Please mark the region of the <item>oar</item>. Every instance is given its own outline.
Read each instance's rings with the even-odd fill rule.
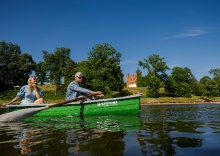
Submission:
[[[0,115],[0,120],[1,122],[14,121],[18,121],[33,115],[45,109],[46,109],[57,106],[80,100],[91,97],[97,94],[91,94],[87,96],[86,96],[73,99],[69,100],[54,104],[43,107],[37,108],[29,108],[15,111],[7,113]]]

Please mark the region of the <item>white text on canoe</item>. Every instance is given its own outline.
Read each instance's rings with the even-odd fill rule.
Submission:
[[[98,102],[97,105],[98,107],[105,106],[111,106],[118,105],[118,101],[107,101],[109,102],[105,101],[107,102]]]

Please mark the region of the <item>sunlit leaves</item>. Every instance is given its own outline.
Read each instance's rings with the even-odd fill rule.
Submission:
[[[86,69],[87,77],[87,83],[91,86],[96,90],[106,90],[108,89],[113,90],[120,91],[123,89],[124,85],[123,76],[124,76],[120,67],[120,65],[121,53],[116,51],[111,45],[107,44],[99,45],[99,44],[92,48],[92,49],[88,54],[88,68]]]
[[[70,51],[72,51],[68,48],[60,47],[62,48],[56,48],[54,53],[53,54],[49,54],[47,51],[43,51],[44,59],[44,61],[46,68],[48,76],[48,81],[53,84],[57,84],[57,90],[59,86],[62,82],[63,77],[64,78],[67,66],[68,66],[68,61],[70,58]]]

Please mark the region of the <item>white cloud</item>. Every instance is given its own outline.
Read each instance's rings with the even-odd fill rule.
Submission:
[[[171,37],[168,38],[181,38],[192,37],[199,36],[204,34],[208,34],[207,33],[205,30],[199,29],[191,29],[193,30],[189,30],[183,33],[175,35]]]

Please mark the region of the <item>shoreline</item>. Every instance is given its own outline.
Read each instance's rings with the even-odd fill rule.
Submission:
[[[139,104],[142,106],[155,105],[181,105],[179,104],[183,105],[186,104],[184,105],[193,104],[220,104],[220,102],[150,102],[148,103],[143,103]]]

